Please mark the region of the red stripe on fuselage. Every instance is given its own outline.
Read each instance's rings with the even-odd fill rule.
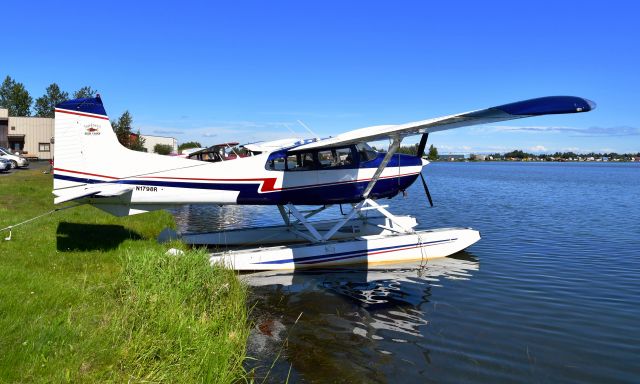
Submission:
[[[86,175],[91,176],[106,178],[115,180],[119,180],[119,178],[108,176],[90,173],[83,172],[70,170],[58,168],[54,168],[54,171],[61,171],[71,173]]]
[[[55,109],[55,112],[63,113],[81,116],[86,117],[96,118],[105,120],[109,120],[110,119],[106,116],[89,114],[85,113],[71,111],[67,110],[59,109]]]

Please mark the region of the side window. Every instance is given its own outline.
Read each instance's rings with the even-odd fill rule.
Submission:
[[[284,154],[282,153],[274,153],[269,156],[265,168],[268,170],[280,171],[284,171],[285,169],[285,164],[286,158]]]
[[[326,168],[330,167],[334,165],[334,159],[335,157],[332,150],[326,150],[322,151],[318,151],[318,159],[320,166],[320,168]]]
[[[350,146],[347,148],[339,148],[335,150],[334,166],[345,167],[351,166],[354,164],[354,160]]]
[[[302,153],[294,154],[287,156],[287,170],[292,171],[306,171],[315,169],[315,163],[314,158],[312,152],[304,152]]]
[[[311,170],[315,168],[315,161],[313,155],[313,153],[304,153],[302,154],[301,155],[301,166],[306,170]]]
[[[298,166],[298,159],[299,155],[294,154],[292,155],[287,156],[286,161],[286,170],[295,170]]]
[[[321,169],[344,168],[348,168],[353,167],[356,163],[353,154],[355,153],[351,147],[346,148],[339,148],[327,150],[319,151],[318,154],[318,159]]]

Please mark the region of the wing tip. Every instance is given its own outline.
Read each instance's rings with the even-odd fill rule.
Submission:
[[[548,96],[546,97],[536,98],[507,104],[495,107],[494,108],[502,111],[511,115],[522,116],[534,116],[552,114],[562,114],[588,112],[596,108],[596,103],[590,100],[584,98],[572,96]]]

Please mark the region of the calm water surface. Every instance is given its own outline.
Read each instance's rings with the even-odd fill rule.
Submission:
[[[573,382],[640,382],[640,164],[586,163],[433,163],[424,169],[436,206],[429,209],[419,182],[410,187],[408,197],[388,200],[392,213],[416,215],[422,227],[470,226],[481,231],[482,240],[465,251],[448,258],[430,261],[425,265],[400,265],[381,269],[283,273],[261,273],[242,276],[252,286],[253,328],[248,347],[248,368],[255,368],[259,381],[267,374],[267,382],[281,382],[289,377],[292,382]],[[249,225],[279,224],[279,216],[275,207],[188,207],[176,213],[181,230],[234,228]]]

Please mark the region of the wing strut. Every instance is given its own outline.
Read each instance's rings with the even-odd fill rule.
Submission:
[[[395,216],[385,209],[387,206],[380,205],[368,197],[389,162],[400,146],[402,138],[398,136],[395,136],[386,154],[365,189],[362,196],[363,200],[353,206],[351,210],[339,220],[328,230],[323,235],[306,219],[317,212],[322,210],[326,207],[312,211],[311,215],[305,215],[301,212],[292,204],[287,204],[290,213],[297,219],[297,223],[292,223],[289,219],[285,211],[283,206],[278,206],[281,214],[286,224],[290,230],[297,234],[314,243],[328,241],[339,230],[355,216],[363,211],[370,210],[376,210],[391,221],[397,228],[386,228],[399,233],[413,233],[414,229],[405,227]],[[296,228],[296,224],[301,224],[307,229],[309,233],[303,233]]]
[[[402,139],[401,137],[396,136],[392,138],[392,142],[389,148],[387,153],[383,159],[381,163],[372,177],[363,194],[363,198],[367,199],[371,191],[379,179],[382,173],[391,159],[394,154],[396,153],[400,146]]]

